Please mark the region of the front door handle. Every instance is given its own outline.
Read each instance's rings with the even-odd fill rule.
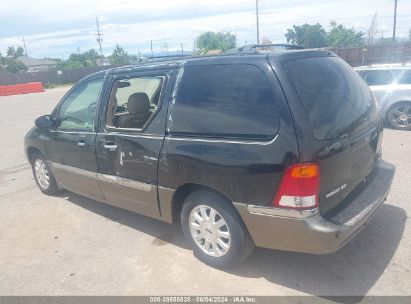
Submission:
[[[84,139],[80,139],[78,143],[76,144],[80,147],[85,147],[86,145],[86,143]]]
[[[107,142],[102,146],[106,149],[110,151],[116,151],[118,149],[118,145],[116,143],[112,142]]]

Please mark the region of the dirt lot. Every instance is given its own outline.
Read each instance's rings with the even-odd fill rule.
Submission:
[[[65,192],[57,197],[44,196],[36,187],[23,152],[23,137],[37,116],[49,113],[68,88],[58,88],[43,93],[17,96],[0,97],[0,144],[0,295],[245,295],[302,295],[411,295],[411,227],[408,215],[411,211],[411,133],[386,129],[384,140],[384,159],[397,165],[397,172],[391,192],[385,205],[380,208],[371,223],[352,241],[336,254],[325,256],[289,253],[259,249],[238,269],[228,272],[213,269],[196,260],[185,244],[179,227],[159,222]]]

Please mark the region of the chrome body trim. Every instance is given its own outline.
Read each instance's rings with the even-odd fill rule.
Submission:
[[[134,188],[145,191],[152,191],[153,186],[154,185],[141,182],[128,179],[117,176],[105,174],[97,173],[97,179],[100,181],[108,182],[118,184],[127,187]]]
[[[76,174],[91,178],[96,179],[100,181],[113,183],[132,188],[134,188],[145,191],[152,191],[153,185],[120,177],[118,176],[111,175],[98,173],[91,171],[78,168],[58,163],[50,161],[48,161],[52,168],[63,170]]]
[[[274,138],[268,141],[245,140],[240,140],[220,139],[196,138],[190,137],[181,137],[183,136],[176,137],[170,136],[166,136],[166,139],[170,140],[183,141],[205,142],[215,143],[219,143],[240,144],[261,145],[269,145],[273,143],[277,140],[278,136],[278,133]]]
[[[97,179],[97,173],[95,172],[66,165],[51,161],[48,161],[52,168],[54,168],[67,171],[72,173],[80,175],[91,178]]]
[[[92,130],[88,131],[77,131],[75,130],[71,131],[67,130],[51,129],[49,131],[52,133],[59,133],[76,134],[93,134],[97,133],[93,131]]]
[[[310,209],[306,210],[297,210],[277,208],[251,205],[247,205],[247,210],[251,213],[255,214],[266,215],[275,217],[292,218],[308,218],[316,215],[319,213],[319,209],[317,208]]]
[[[172,203],[174,195],[176,190],[174,189],[169,188],[161,186],[158,186],[158,197],[159,209],[161,213],[161,219],[169,223],[173,223],[175,219],[173,217],[173,208]]]
[[[114,128],[114,129],[106,129],[105,135],[121,136],[128,137],[146,138],[155,139],[164,139],[164,136],[152,135],[145,134],[127,133],[122,133],[118,132],[118,130],[129,131],[135,131],[138,129],[128,129],[124,128],[122,129]],[[114,130],[115,129],[116,133]]]

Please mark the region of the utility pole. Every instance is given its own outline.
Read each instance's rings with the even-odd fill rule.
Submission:
[[[392,49],[392,62],[396,61],[395,60],[396,48],[396,32],[397,14],[397,0],[395,0],[394,12],[394,16],[393,33],[393,39],[392,44],[393,42]]]
[[[150,40],[151,56],[153,59],[153,47],[152,40]]]
[[[184,56],[183,44],[181,41],[181,55]]]
[[[395,0],[394,16],[393,33],[393,41],[394,45],[396,41],[396,31],[397,15],[397,2],[399,1]]]
[[[80,58],[80,47],[77,47],[77,53]]]
[[[256,0],[256,23],[257,39],[257,44],[260,44],[259,31],[259,15],[258,0]]]
[[[98,42],[100,51],[101,59],[103,59],[102,47],[103,37],[102,39],[103,34],[100,31],[99,26],[99,22],[97,17],[96,17],[97,33],[95,35],[97,36],[96,41]]]
[[[25,54],[25,56],[28,57],[27,52],[26,44],[25,43],[26,41],[24,37],[22,38]]]

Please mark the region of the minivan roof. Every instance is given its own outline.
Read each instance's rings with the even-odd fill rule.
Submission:
[[[336,56],[333,52],[322,50],[309,50],[306,49],[302,50],[282,50],[270,52],[258,53],[246,53],[224,54],[213,55],[193,56],[183,56],[178,58],[174,57],[170,58],[161,58],[161,60],[155,61],[148,61],[120,67],[113,68],[97,72],[87,76],[83,79],[86,79],[104,75],[109,72],[119,72],[117,73],[125,72],[140,68],[145,68],[149,67],[155,69],[178,67],[187,64],[205,64],[214,62],[225,63],[225,64],[236,63],[245,59],[252,60],[266,60],[269,56],[271,60],[277,61],[282,61],[307,57]]]

